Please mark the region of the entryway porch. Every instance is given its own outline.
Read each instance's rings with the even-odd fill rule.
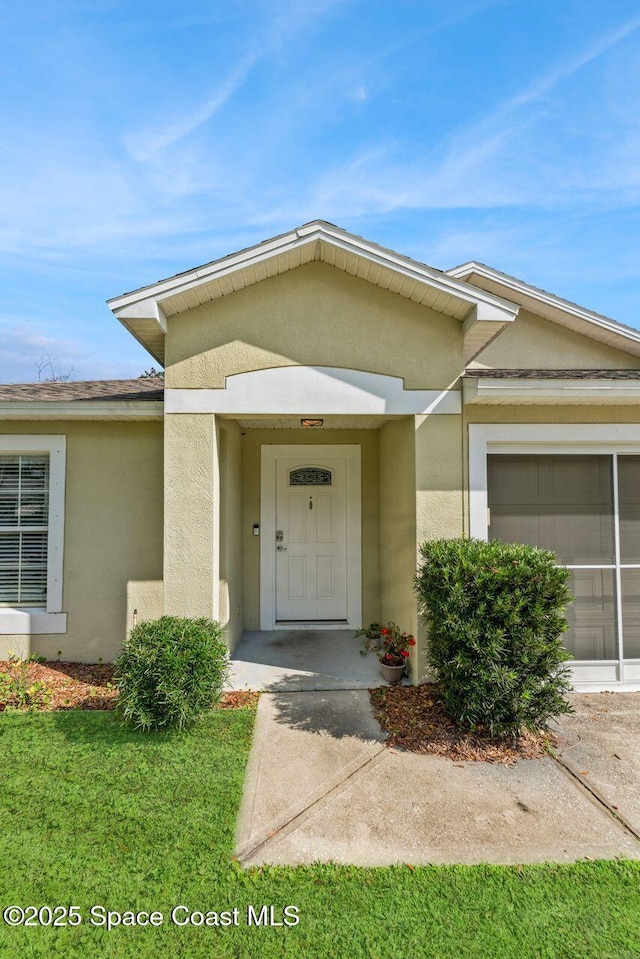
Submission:
[[[361,656],[362,638],[356,638],[353,630],[291,628],[279,630],[244,632],[232,655],[231,690],[295,691],[368,689],[382,684],[377,657],[372,653]]]

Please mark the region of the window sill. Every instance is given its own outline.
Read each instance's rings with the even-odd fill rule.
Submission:
[[[0,635],[27,635],[50,634],[62,634],[67,632],[67,614],[62,612],[52,613],[40,608],[0,608]]]

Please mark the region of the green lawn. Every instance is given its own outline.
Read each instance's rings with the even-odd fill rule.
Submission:
[[[122,730],[110,713],[1,714],[0,719],[0,905],[77,905],[84,922],[75,928],[9,928],[0,921],[0,955],[4,959],[134,957],[141,959],[294,956],[345,959],[364,957],[480,959],[544,959],[622,959],[640,956],[640,864],[604,862],[542,867],[442,867],[366,869],[325,866],[241,871],[231,860],[234,824],[253,721],[251,710],[215,711],[189,735],[169,734],[145,736]],[[162,927],[116,928],[110,931],[89,925],[89,908],[97,904],[112,910],[157,910],[165,914]],[[179,927],[170,923],[171,908],[180,904],[202,912],[238,909],[238,927]],[[247,927],[246,911],[249,906],[273,905],[278,919],[284,906],[295,905],[301,912],[297,927]]]

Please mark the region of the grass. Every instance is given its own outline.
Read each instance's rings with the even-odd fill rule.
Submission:
[[[0,905],[77,905],[85,919],[77,928],[9,928],[0,921],[0,955],[5,959],[113,957],[204,959],[223,957],[298,957],[346,959],[460,959],[624,959],[638,956],[640,864],[629,862],[583,862],[578,864],[520,867],[432,867],[368,869],[327,865],[243,871],[232,860],[233,832],[253,722],[252,709],[214,711],[190,733],[137,734],[122,729],[110,713],[3,714],[0,718],[0,862],[2,866]],[[162,927],[106,929],[89,925],[89,908],[97,903],[111,910],[159,910],[166,915]],[[239,909],[237,928],[176,927],[168,919],[173,906],[181,903],[198,911]],[[285,905],[299,906],[300,922],[296,927],[259,928],[246,926],[245,915],[249,905],[274,905],[277,918]]]

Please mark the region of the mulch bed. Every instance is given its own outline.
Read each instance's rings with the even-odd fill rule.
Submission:
[[[459,761],[480,761],[496,763],[512,763],[520,759],[538,758],[547,754],[547,747],[558,744],[552,733],[525,734],[516,741],[497,741],[482,733],[468,733],[460,729],[445,713],[436,687],[428,684],[421,686],[391,686],[372,689],[370,693],[377,720],[388,734],[386,745],[424,754],[433,754]],[[0,672],[11,674],[23,673],[27,684],[42,683],[47,689],[46,703],[35,708],[39,711],[72,710],[113,710],[119,694],[114,685],[114,672],[112,664],[90,664],[59,662],[12,663],[0,660]],[[230,709],[256,706],[260,693],[248,691],[233,691],[223,695],[216,708]],[[0,702],[0,711],[5,707]]]
[[[436,688],[432,683],[420,686],[389,686],[369,690],[376,717],[382,728],[389,734],[385,745],[423,754],[432,754],[458,761],[478,761],[494,763],[510,764],[522,759],[534,759],[548,755],[548,747],[557,745],[556,737],[551,732],[526,733],[514,741],[493,739],[480,731],[472,734],[461,729],[446,714]]]
[[[45,685],[48,693],[45,705],[37,707],[38,711],[73,710],[113,710],[119,694],[113,684],[114,670],[112,664],[90,664],[59,662],[48,662],[44,663],[30,662],[26,664],[0,661],[0,672],[16,675],[24,670],[25,679],[29,684],[40,683]],[[241,691],[225,693],[218,704],[218,708],[239,708],[256,705],[259,693]],[[0,711],[5,707],[0,702]]]

